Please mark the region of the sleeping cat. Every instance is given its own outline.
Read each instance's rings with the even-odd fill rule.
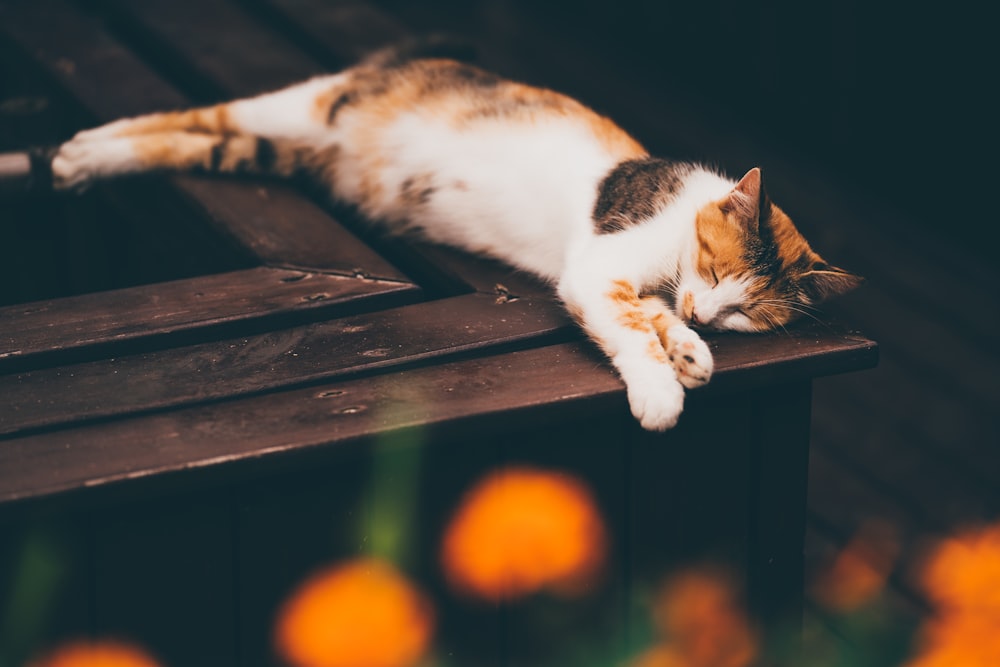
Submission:
[[[625,381],[631,412],[647,430],[672,428],[682,411],[685,390],[707,383],[713,371],[712,354],[695,329],[755,332],[781,327],[822,300],[854,288],[860,279],[821,260],[797,231],[788,216],[768,199],[758,167],[735,182],[704,166],[655,158],[610,120],[563,94],[509,81],[465,63],[444,59],[400,59],[374,57],[340,73],[318,77],[273,93],[203,108],[124,119],[80,133],[59,148],[52,162],[53,183],[60,189],[80,188],[98,179],[151,170],[191,170],[289,175],[305,172],[329,189],[335,199],[356,206],[367,218],[397,230],[416,230],[433,241],[496,257],[552,283],[570,314],[601,347]]]

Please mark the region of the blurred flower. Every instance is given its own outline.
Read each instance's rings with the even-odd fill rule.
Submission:
[[[748,667],[756,656],[756,639],[735,593],[735,589],[721,573],[707,571],[691,570],[679,574],[668,581],[656,599],[653,614],[656,629],[661,638],[659,644],[643,654],[633,663],[633,667]]]
[[[814,600],[829,610],[841,613],[852,612],[870,602],[883,591],[898,558],[900,546],[896,530],[890,524],[880,521],[870,521],[865,523],[835,558],[830,567],[820,574],[813,583],[811,591]]]
[[[454,588],[467,594],[493,601],[516,599],[543,589],[570,596],[581,594],[594,582],[605,560],[605,528],[590,492],[582,482],[566,474],[525,467],[508,467],[487,476],[471,489],[448,525],[443,539],[442,562],[446,576]]]
[[[159,667],[158,663],[142,649],[132,645],[112,640],[78,640],[61,646],[36,661],[30,663],[30,667]]]
[[[434,613],[431,604],[410,582],[389,563],[378,559],[358,559],[330,567],[310,577],[291,595],[280,611],[276,626],[276,648],[282,658],[296,667],[404,667],[415,664],[427,650],[434,629]]]
[[[918,643],[918,655],[905,667],[995,667],[1000,664],[1000,523],[994,526],[967,530],[941,542],[930,555],[922,571],[921,584],[928,597],[935,605],[935,614],[921,626]]]
[[[940,543],[930,556],[921,576],[923,587],[928,596],[938,607],[948,611],[968,611],[995,615],[1000,614],[1000,523],[979,529],[970,529]]]

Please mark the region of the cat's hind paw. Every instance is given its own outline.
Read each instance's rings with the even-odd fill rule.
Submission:
[[[683,325],[676,325],[669,328],[667,332],[668,344],[666,349],[671,363],[676,371],[677,378],[683,386],[690,389],[704,385],[710,380],[714,367],[713,357],[707,345],[694,331]]]
[[[51,163],[54,188],[58,190],[81,190],[100,177],[113,175],[129,169],[136,160],[130,141],[126,139],[100,140],[88,140],[75,138],[61,145]]]

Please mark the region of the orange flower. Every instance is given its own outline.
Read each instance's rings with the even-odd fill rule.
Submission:
[[[1000,524],[989,527],[967,530],[941,543],[933,553],[923,571],[922,578],[923,587],[933,602],[942,607],[964,609],[971,611],[980,610],[985,613],[1000,614]]]
[[[158,667],[158,663],[140,648],[121,642],[110,640],[91,641],[83,640],[62,645],[41,659],[32,663],[30,667]]]
[[[756,656],[756,641],[745,614],[738,603],[733,588],[724,576],[718,573],[691,570],[682,573],[671,579],[658,595],[653,613],[656,628],[663,638],[661,642],[642,655],[633,663],[633,667],[748,667]]]
[[[279,614],[276,626],[276,648],[281,657],[296,667],[404,667],[415,664],[427,650],[433,632],[434,614],[430,603],[412,584],[389,563],[376,559],[359,559],[330,567],[309,578],[287,600]]]
[[[829,568],[818,577],[812,587],[813,599],[828,609],[842,613],[854,611],[874,599],[884,589],[897,559],[899,551],[899,542],[895,531],[891,525],[878,521],[871,521],[864,524],[858,532],[838,554]]]
[[[923,568],[921,583],[928,597],[936,606],[936,615],[921,626],[917,655],[906,667],[995,667],[1000,664],[1000,523],[991,527],[966,531],[938,545]]]
[[[918,648],[920,654],[904,667],[995,667],[1000,664],[1000,619],[995,614],[991,617],[981,617],[971,614],[949,614],[928,621],[921,627]]]
[[[546,588],[562,595],[580,594],[593,583],[603,564],[605,555],[605,528],[590,493],[581,482],[565,474],[524,467],[510,467],[488,475],[469,492],[447,527],[443,541],[442,561],[446,576],[453,587],[467,594],[493,601],[514,599]]]

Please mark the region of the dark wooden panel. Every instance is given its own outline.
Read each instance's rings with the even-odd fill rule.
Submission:
[[[488,296],[473,294],[288,329],[216,342],[0,376],[0,400],[6,407],[0,418],[0,434],[45,426],[64,425],[76,420],[122,415],[164,407],[233,397],[296,384],[306,384],[384,368],[442,359],[531,340],[533,344],[575,331],[563,313],[549,303],[522,299],[501,303]],[[316,298],[315,286],[302,298]],[[364,283],[349,280],[348,286]]]
[[[694,572],[717,574],[741,599],[748,585],[746,567],[751,510],[745,504],[753,481],[749,463],[753,434],[746,426],[753,421],[752,403],[743,394],[711,398],[692,393],[678,426],[663,434],[645,433],[633,424],[635,442],[628,459],[628,561],[630,602],[628,613],[626,645],[632,655],[649,648],[655,640],[665,641],[654,620],[663,587],[671,578]]]
[[[365,493],[372,481],[370,456],[363,455],[355,457],[343,457],[328,465],[292,476],[281,476],[272,482],[236,487],[235,496],[237,595],[234,612],[239,629],[238,644],[240,667],[271,667],[276,664],[273,641],[275,624],[281,605],[306,578],[323,568],[346,559],[363,555],[371,546],[364,531],[366,514],[369,509]]]
[[[236,603],[233,511],[227,502],[202,498],[197,502],[173,502],[159,506],[143,505],[104,515],[94,524],[93,627],[97,636],[126,638],[149,651],[165,664],[198,667],[236,667],[236,618],[233,612]]]
[[[65,640],[87,635],[92,628],[92,590],[91,586],[92,562],[89,535],[90,523],[71,516],[36,520],[29,523],[1,524],[0,529],[0,597],[4,602],[0,612],[0,665],[26,665],[43,649]]]
[[[158,284],[0,308],[0,321],[4,322],[0,339],[0,371],[40,365],[57,353],[94,348],[103,353],[115,353],[115,345],[150,337],[159,337],[261,319],[287,318],[312,312],[317,315],[351,311],[370,301],[370,306],[395,304],[415,297],[420,292],[411,284],[362,279],[293,270],[258,268]]]
[[[755,394],[752,403],[752,421],[748,425],[753,435],[750,452],[748,505],[750,512],[747,564],[750,606],[767,635],[765,645],[773,654],[766,659],[776,664],[785,664],[798,658],[798,638],[801,634],[804,569],[803,550],[806,522],[811,393],[811,383],[803,382],[777,386]]]

